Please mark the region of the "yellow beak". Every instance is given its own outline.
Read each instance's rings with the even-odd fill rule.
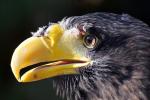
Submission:
[[[79,54],[73,52],[74,49],[72,48],[66,47],[67,45],[61,44],[60,40],[63,34],[63,31],[60,26],[56,24],[57,25],[52,25],[47,36],[37,37],[33,37],[29,38],[21,43],[16,49],[13,54],[11,62],[12,73],[13,72],[16,78],[19,82],[30,82],[39,80],[56,76],[68,74],[77,74],[76,68],[77,68],[88,65],[89,64],[89,60],[85,57],[83,57]],[[71,45],[71,44],[68,43],[68,45]]]

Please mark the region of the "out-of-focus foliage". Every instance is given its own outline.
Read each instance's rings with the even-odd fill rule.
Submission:
[[[28,37],[31,36],[30,32],[35,31],[39,28],[37,27],[43,26],[49,23],[50,22],[56,22],[62,19],[63,17],[68,16],[79,15],[88,13],[93,12],[102,12],[125,13],[129,13],[129,14],[142,20],[149,24],[150,24],[150,10],[149,1],[147,0],[137,1],[139,0],[0,0],[0,55],[0,100],[61,100],[55,95],[55,91],[52,87],[52,83],[51,79],[30,83],[25,84],[19,83],[17,82],[12,73],[10,67],[10,62],[11,56],[14,50],[19,43]]]

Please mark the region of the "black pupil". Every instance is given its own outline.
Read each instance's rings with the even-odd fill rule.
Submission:
[[[90,35],[86,37],[86,42],[87,44],[91,44],[95,38],[93,37],[95,36]]]

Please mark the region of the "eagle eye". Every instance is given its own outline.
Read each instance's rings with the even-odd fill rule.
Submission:
[[[99,40],[96,35],[92,34],[88,34],[83,37],[83,42],[86,47],[90,49],[92,49],[96,48],[97,44],[98,46]]]

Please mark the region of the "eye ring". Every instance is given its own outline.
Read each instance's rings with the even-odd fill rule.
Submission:
[[[84,36],[83,39],[83,44],[89,49],[95,49],[99,43],[99,40],[96,35],[92,34],[88,34]]]

